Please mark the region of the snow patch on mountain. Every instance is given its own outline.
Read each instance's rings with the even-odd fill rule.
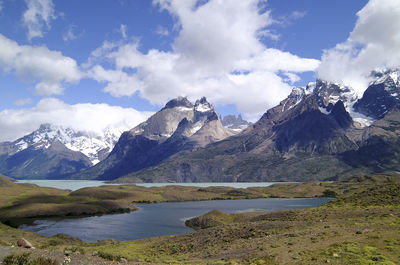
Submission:
[[[294,87],[292,90],[291,94],[289,95],[282,108],[282,112],[286,111],[291,109],[300,103],[304,99],[306,95],[305,93],[305,89],[300,87]]]
[[[212,111],[212,109],[209,104],[205,103],[207,104],[205,104],[199,103],[201,104],[197,104],[195,107],[195,111],[202,112],[207,112]]]
[[[207,101],[205,97],[204,97],[199,100],[196,101],[194,106],[195,111],[200,112],[209,112],[214,110],[212,105]]]
[[[324,115],[328,115],[332,112],[328,111],[327,110],[327,109],[322,107],[318,107],[321,113],[326,114]]]
[[[193,125],[190,131],[190,136],[194,134],[201,129],[204,125],[204,122],[206,121],[198,121],[197,123],[193,124]]]
[[[400,84],[400,70],[398,69],[380,69],[382,70],[374,71],[371,75],[375,77],[375,80],[370,83],[370,85],[374,84],[376,85],[377,84],[388,83],[393,82],[394,85],[399,86]],[[388,84],[389,86],[391,85],[389,84]]]
[[[174,108],[178,110],[179,111],[183,111],[181,112],[186,111],[192,111],[193,109],[191,106],[190,108],[188,107],[179,106]]]
[[[306,96],[313,94],[316,87],[316,82],[309,82],[304,90]]]
[[[325,82],[327,81],[318,80],[314,88],[314,94],[316,95],[319,106],[326,109],[329,112],[334,105],[340,100],[342,101],[347,111],[350,112],[354,104],[358,99],[358,95],[354,89],[341,83]]]
[[[367,127],[372,125],[376,120],[370,117],[364,115],[358,112],[356,112],[353,110],[350,112],[349,113],[353,120],[358,126],[358,127],[362,128]]]

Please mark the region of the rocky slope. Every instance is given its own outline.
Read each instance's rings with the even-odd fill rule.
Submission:
[[[267,111],[260,120],[238,135],[226,139],[209,145],[206,148],[177,155],[154,167],[127,176],[120,181],[142,180],[147,181],[271,181],[288,180],[293,181],[338,179],[352,174],[362,173],[396,171],[400,171],[400,134],[400,110],[397,98],[400,91],[398,70],[382,71],[369,86],[360,100],[350,87],[318,80],[304,88],[294,88],[291,94],[277,106]]]
[[[85,132],[77,132],[72,129],[48,124],[42,124],[39,129],[13,142],[0,143],[0,172],[9,176],[19,178],[63,178],[69,174],[78,172],[95,164],[104,159],[111,151],[122,132],[116,128],[106,128],[102,134],[98,134]]]
[[[115,147],[107,158],[91,168],[73,176],[71,178],[93,179],[114,179],[158,164],[164,160],[182,151],[186,150],[190,151],[204,147],[210,143],[219,141],[233,135],[233,132],[223,127],[218,115],[211,104],[204,98],[196,101],[194,105],[186,98],[181,97],[170,101],[158,112],[152,116],[145,122],[140,124],[129,131],[123,133]]]

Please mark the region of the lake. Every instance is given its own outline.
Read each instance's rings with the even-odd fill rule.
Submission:
[[[103,181],[89,180],[17,180],[17,183],[24,183],[35,184],[44,187],[51,187],[61,189],[67,189],[72,191],[87,187],[95,187],[103,185],[122,185],[120,184],[110,184]],[[264,187],[272,185],[278,182],[234,182],[230,183],[140,183],[134,184],[138,186],[149,187],[158,187],[171,185],[190,186],[202,187],[219,186],[224,186],[236,188],[260,187]]]
[[[195,216],[199,216],[216,209],[231,213],[255,211],[260,212],[288,209],[294,209],[314,207],[319,206],[333,199],[327,198],[294,199],[269,199],[235,200],[200,201],[190,202],[161,203],[138,205],[139,210],[131,213],[58,220],[37,220],[31,225],[23,225],[19,228],[38,233],[45,236],[51,236],[60,233],[67,234],[81,239],[88,242],[94,242],[108,238],[113,238],[122,241],[132,240],[157,236],[174,235],[188,233],[194,230],[185,226],[184,221]]]

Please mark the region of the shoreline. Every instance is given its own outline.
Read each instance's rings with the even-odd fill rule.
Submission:
[[[323,193],[324,189],[324,185],[330,185],[333,183],[315,182],[309,182],[305,183],[282,183],[261,187],[235,188],[223,186],[202,187],[188,186],[180,186],[176,185],[157,187],[144,187],[133,185],[105,185],[97,187],[88,187],[73,191],[60,190],[53,188],[45,188],[32,184],[14,183],[14,185],[25,185],[25,187],[39,187],[39,189],[51,189],[56,193],[64,193],[58,196],[36,195],[31,198],[25,198],[11,202],[9,207],[0,207],[0,221],[11,226],[16,227],[23,224],[29,224],[39,219],[75,217],[78,218],[131,212],[137,210],[135,204],[147,204],[167,202],[178,202],[222,200],[260,199],[271,198],[283,199],[288,198],[301,198],[332,197]],[[317,189],[315,192],[303,193],[290,192],[291,189],[296,190],[299,185],[310,185]],[[49,201],[59,201],[55,203],[49,203]],[[286,194],[281,191],[286,189]]]
[[[219,214],[211,213],[206,217],[213,222],[206,221],[207,228],[201,228],[192,233],[175,236],[166,236],[121,242],[113,240],[105,240],[95,243],[88,243],[66,236],[45,237],[40,235],[0,224],[0,244],[9,245],[20,237],[26,237],[36,248],[54,251],[62,251],[73,248],[83,252],[82,256],[89,257],[93,252],[100,253],[103,259],[116,261],[127,260],[133,264],[179,264],[183,263],[206,264],[214,263],[223,264],[245,263],[266,264],[287,264],[298,263],[303,264],[331,262],[335,264],[343,261],[347,264],[356,264],[377,259],[388,264],[397,264],[400,259],[396,253],[400,253],[400,176],[371,175],[354,177],[344,181],[332,183],[315,182],[296,184],[284,184],[263,188],[250,188],[252,195],[261,194],[285,198],[292,197],[313,197],[335,193],[337,199],[320,207],[298,210],[286,210],[254,214]],[[147,189],[127,187],[118,188],[108,186],[101,188],[83,189],[74,195],[80,198],[90,195],[97,200],[126,198],[138,200],[145,197],[151,201],[155,198],[161,202],[172,199],[187,199],[195,192],[196,196],[222,193],[227,197],[247,197],[248,193],[228,193],[235,189],[218,188],[206,189],[174,187],[166,188],[151,188]],[[60,196],[75,197],[52,189],[44,189],[40,192],[50,193],[55,192]],[[0,192],[0,202],[3,206],[10,200]],[[181,197],[171,197],[171,190],[175,190]],[[139,197],[135,197],[131,194],[141,192]],[[37,194],[37,188],[29,191]],[[195,218],[205,220],[203,215]],[[13,198],[16,202],[22,198]]]
[[[114,217],[105,215],[104,217],[64,218],[40,218],[40,222],[32,226],[23,226],[18,228],[28,231],[32,231],[48,237],[58,233],[62,233],[77,237],[86,242],[94,242],[108,238],[112,238],[122,242],[140,239],[170,235],[179,235],[192,232],[186,228],[192,228],[184,223],[186,220],[195,218],[215,209],[226,211],[232,213],[265,213],[278,210],[293,209],[301,209],[320,206],[332,200],[329,198],[281,199],[271,198],[257,199],[233,201],[197,201],[175,202],[165,202],[148,205],[137,205],[139,213],[135,214],[134,212],[128,215],[121,214]],[[75,229],[86,232],[84,235],[77,233]],[[97,229],[104,232],[101,234],[96,233]],[[106,221],[114,225],[104,225]],[[96,231],[91,228],[96,226]],[[140,211],[145,209],[145,213]],[[158,232],[152,232],[153,229]]]

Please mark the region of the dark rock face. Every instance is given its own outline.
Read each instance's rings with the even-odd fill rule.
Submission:
[[[281,152],[288,152],[292,149],[324,154],[330,154],[343,152],[353,147],[354,144],[346,137],[344,131],[350,126],[352,121],[351,118],[346,111],[342,102],[338,101],[333,108],[333,111],[328,115],[323,114],[319,110],[314,108],[304,109],[302,113],[297,113],[282,124],[274,127],[274,131],[276,132],[275,145],[276,149]],[[311,96],[307,105],[311,106],[314,102]]]
[[[315,97],[317,101],[318,106],[324,108],[329,112],[335,104],[336,102],[341,101],[346,105],[355,102],[357,99],[355,92],[350,88],[346,86],[334,83],[332,83],[321,80],[318,79],[315,84],[315,88],[313,92]]]
[[[400,103],[400,84],[398,80],[394,76],[400,74],[396,71],[388,71],[384,73],[375,73],[375,76],[379,77],[379,79],[371,84],[367,89],[361,99],[357,101],[354,107],[355,110],[367,116],[371,117],[375,119],[380,119],[395,106]]]

